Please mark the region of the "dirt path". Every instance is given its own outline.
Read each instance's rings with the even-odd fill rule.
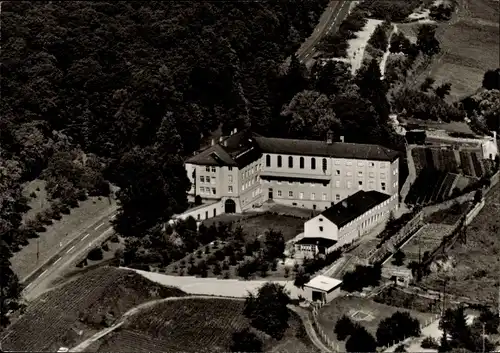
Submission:
[[[172,297],[150,301],[139,305],[127,311],[122,317],[119,322],[108,328],[102,330],[70,350],[70,352],[82,352],[86,349],[93,343],[115,330],[126,322],[128,318],[136,314],[140,311],[144,310],[161,303],[169,301],[187,300],[194,299],[209,299],[236,300],[246,300],[242,298],[219,297],[209,296],[187,296],[185,297]]]
[[[305,309],[295,306],[289,305],[288,308],[296,313],[301,319],[303,323],[305,329],[312,343],[319,349],[323,352],[332,352],[332,350],[325,346],[322,341],[318,337],[313,325],[312,321],[310,319],[309,314]]]
[[[129,310],[121,317],[120,321],[108,328],[102,330],[92,336],[70,350],[70,352],[84,352],[89,346],[125,324],[130,317],[141,311],[161,303],[169,301],[187,300],[194,299],[211,299],[234,300],[242,301],[246,298],[219,297],[204,295],[192,295],[194,296],[176,297],[172,297],[150,301],[139,305]],[[318,337],[309,318],[308,314],[305,310],[292,305],[288,305],[288,308],[298,314],[312,343],[323,352],[332,352],[327,348],[325,347]]]

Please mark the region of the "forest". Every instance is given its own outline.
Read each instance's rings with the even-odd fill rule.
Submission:
[[[400,150],[405,145],[387,122],[390,109],[386,96],[388,88],[381,79],[378,64],[373,60],[352,77],[348,65],[336,61],[306,69],[293,54],[311,33],[328,1],[287,0],[276,2],[160,2],[2,1],[1,67],[2,77],[0,117],[0,208],[1,326],[8,324],[5,312],[15,309],[21,288],[15,275],[10,269],[10,256],[35,236],[36,226],[22,224],[22,215],[29,207],[21,192],[23,184],[34,179],[45,179],[49,196],[58,207],[53,212],[61,212],[89,196],[109,195],[111,184],[119,188],[117,195],[121,211],[113,223],[117,232],[138,244],[172,216],[188,207],[186,193],[190,186],[183,164],[184,159],[202,146],[203,139],[219,128],[226,133],[234,128],[249,128],[266,136],[323,139],[330,128],[350,142],[377,143]]]

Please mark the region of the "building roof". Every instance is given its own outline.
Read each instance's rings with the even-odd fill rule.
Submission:
[[[318,275],[308,282],[305,286],[315,289],[317,289],[328,292],[334,289],[339,286],[342,282],[342,281],[334,278],[328,277],[322,275]]]
[[[323,247],[329,248],[336,244],[338,242],[337,241],[330,239],[319,237],[305,237],[295,242],[295,244],[308,245],[317,245]]]
[[[186,163],[211,166],[236,166],[236,167],[248,165],[252,161],[259,158],[261,154],[254,145],[252,138],[256,135],[247,130],[243,130],[226,137],[221,142],[211,146],[186,160]]]
[[[325,141],[305,140],[259,137],[254,138],[262,152],[266,153],[281,154],[302,155],[326,157],[369,160],[388,161],[392,162],[398,158],[399,152],[378,145],[335,142],[329,144]]]
[[[319,215],[317,217],[323,216],[339,227],[339,228],[347,224],[353,220],[367,212],[374,207],[389,199],[389,195],[374,190],[366,191],[361,190],[324,211]]]

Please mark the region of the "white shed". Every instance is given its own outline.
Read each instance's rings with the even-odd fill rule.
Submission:
[[[306,295],[306,299],[313,302],[318,301],[325,303],[327,303],[331,301],[340,294],[340,288],[342,281],[337,279],[321,275],[318,275],[304,285],[304,291]]]

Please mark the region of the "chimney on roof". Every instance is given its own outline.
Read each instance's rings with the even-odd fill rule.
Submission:
[[[348,203],[345,201],[343,201],[342,204],[343,207],[346,208],[348,207]]]
[[[232,134],[236,134],[237,132],[237,128],[234,128],[233,132],[232,133]]]
[[[343,144],[344,142],[344,136],[340,136],[340,140]]]
[[[327,144],[329,145],[333,144],[333,131],[331,130],[330,129],[327,133]]]
[[[220,136],[219,139],[219,143],[222,142],[224,137],[222,136]]]
[[[215,144],[215,140],[213,137],[211,140],[211,145],[213,146]]]

